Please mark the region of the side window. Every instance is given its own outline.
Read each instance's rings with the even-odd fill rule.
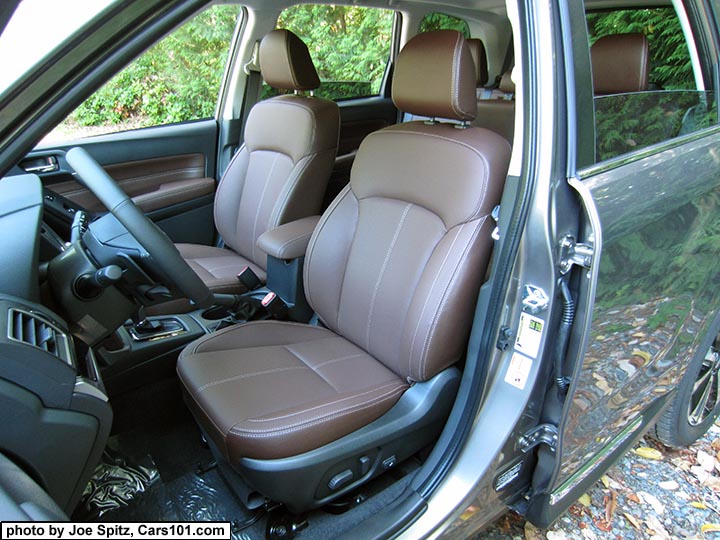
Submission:
[[[438,30],[455,30],[461,33],[466,38],[470,38],[470,31],[467,22],[454,16],[438,12],[428,13],[421,21],[420,26],[420,32],[426,32]]]
[[[596,161],[600,162],[641,148],[696,131],[717,123],[717,105],[713,88],[699,88],[695,78],[690,52],[691,43],[686,38],[678,15],[673,7],[633,9],[591,12],[587,14],[588,31],[591,45],[604,36],[631,33],[643,33],[648,40],[650,56],[649,84],[646,91],[594,96]],[[710,86],[713,81],[704,81],[705,85]]]
[[[111,133],[145,127],[183,122],[213,117],[218,99],[220,87],[233,34],[240,12],[236,5],[216,5],[206,10],[164,38],[127,66],[79,106],[45,138],[43,142],[60,142],[88,136]]]
[[[321,80],[321,87],[314,93],[327,99],[339,100],[379,95],[384,74],[390,58],[394,11],[390,10],[350,6],[302,4],[290,7],[282,11],[277,22],[277,27],[287,29],[295,33],[307,44]],[[263,98],[274,95],[278,92],[263,84]]]

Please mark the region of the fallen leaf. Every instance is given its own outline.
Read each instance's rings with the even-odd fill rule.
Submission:
[[[597,536],[593,530],[589,529],[582,529],[582,534],[585,540],[597,540]]]
[[[643,501],[645,503],[651,506],[657,515],[662,515],[665,509],[664,505],[653,495],[646,492],[639,492],[638,495]]]
[[[712,523],[706,523],[701,526],[701,532],[704,534],[710,532],[720,532],[720,524]]]
[[[650,514],[645,520],[645,524],[651,532],[651,538],[657,538],[665,540],[670,540],[671,537],[663,525],[657,517]]]
[[[603,475],[600,479],[600,480],[603,484],[605,488],[609,488],[609,478],[607,475]]]
[[[626,498],[630,501],[637,504],[640,504],[641,502],[640,498],[634,493],[629,493]]]
[[[610,532],[613,528],[606,522],[601,518],[595,518],[597,519],[593,519],[593,521],[596,527],[600,530],[604,532]]]
[[[720,436],[719,438],[716,438],[711,442],[711,446],[714,450],[719,451],[720,451]]]
[[[690,504],[692,506],[695,508],[704,510],[708,508],[704,503],[696,501],[691,501]]]
[[[705,485],[709,487],[715,491],[720,491],[720,478],[717,477],[712,475],[708,475],[708,476],[703,483]]]
[[[605,516],[607,524],[611,524],[614,513],[617,507],[617,495],[615,491],[611,490],[609,495],[605,496]]]
[[[635,517],[630,514],[626,512],[622,513],[627,520],[635,529],[640,530],[641,530],[641,524]]]
[[[698,465],[690,467],[690,471],[702,484],[709,478],[710,474],[702,467]]]
[[[665,490],[672,491],[676,490],[679,488],[679,484],[675,481],[674,480],[671,480],[667,481],[659,482],[658,485],[661,488]]]
[[[656,449],[648,447],[640,447],[633,450],[634,453],[646,459],[661,460],[663,456],[661,452]]]
[[[715,467],[715,460],[714,456],[700,449],[697,454],[697,462],[702,468],[708,472],[712,472]]]
[[[539,529],[530,523],[525,521],[524,530],[524,534],[525,540],[545,540],[545,537],[541,529]]]
[[[586,493],[585,492],[578,500],[579,503],[585,507],[590,507],[591,505],[591,500],[590,496]]]

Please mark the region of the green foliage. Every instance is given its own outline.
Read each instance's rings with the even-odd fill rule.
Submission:
[[[658,87],[658,91],[597,97],[595,101],[596,153],[597,161],[601,161],[669,139],[707,127],[717,122],[717,108],[712,93],[697,92],[688,47],[678,18],[673,7],[618,10],[591,12],[586,16],[591,43],[606,35],[640,32],[647,36],[650,50],[650,82]]]
[[[434,12],[425,16],[420,23],[420,32],[425,32],[439,30],[455,30],[461,33],[466,38],[470,38],[470,31],[467,22],[456,17],[442,13]]]
[[[678,18],[673,7],[662,7],[664,8],[619,10],[592,12],[587,15],[588,30],[592,43],[606,35],[640,32],[648,38],[650,51],[650,81],[664,89],[696,89],[689,52]]]
[[[317,94],[332,99],[366,96],[378,94],[390,54],[393,16],[393,11],[349,6],[323,5],[305,5],[290,6],[280,14],[277,24],[278,28],[285,28],[297,34],[308,46],[322,83]]]
[[[213,116],[231,39],[239,12],[237,6],[219,5],[208,9],[149,49],[96,92],[73,112],[69,120],[83,126],[112,124],[133,121],[133,127],[139,127],[199,119]]]

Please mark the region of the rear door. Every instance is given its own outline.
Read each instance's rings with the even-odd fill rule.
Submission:
[[[236,5],[216,5],[202,12],[176,29],[137,58],[78,107],[50,133],[18,165],[14,172],[34,172],[40,176],[46,190],[46,220],[61,234],[66,233],[75,211],[104,212],[99,201],[83,186],[76,181],[64,158],[66,151],[75,146],[84,147],[135,201],[174,241],[211,244],[215,234],[212,213],[217,173],[216,169],[218,130],[216,111],[230,48],[241,17],[241,9]]]
[[[556,449],[545,448],[538,453],[541,474],[536,474],[535,494],[528,510],[528,518],[541,527],[553,521],[653,424],[714,321],[720,305],[718,254],[720,250],[720,158],[720,129],[717,124],[716,79],[718,58],[711,14],[701,2],[676,3],[674,7],[587,12],[587,22],[574,20],[572,50],[575,57],[568,62],[580,90],[576,95],[578,169],[570,180],[585,208],[585,225],[576,241],[593,250],[591,268],[575,268],[580,289],[574,331],[565,365],[571,382],[560,420]],[[604,35],[639,31],[647,34],[650,48],[650,86],[648,91],[591,97],[591,79],[588,67],[588,45]],[[595,144],[583,157],[582,149],[587,141]]]

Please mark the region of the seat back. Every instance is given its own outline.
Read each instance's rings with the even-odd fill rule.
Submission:
[[[416,122],[403,123],[374,132],[364,140],[356,156],[349,184],[336,198],[320,220],[307,251],[304,280],[308,300],[324,324],[362,348],[400,376],[412,380],[426,380],[459,359],[465,348],[478,291],[489,258],[494,224],[489,214],[500,198],[510,156],[510,146],[501,136],[484,129],[466,126],[476,115],[475,70],[469,49],[459,32],[445,30],[420,34],[405,45],[397,60],[393,83],[393,99],[397,107],[414,115],[459,120],[464,124]]]
[[[488,68],[488,64],[486,52],[484,44],[480,38],[470,38],[466,40],[476,68],[476,86],[480,89],[486,85],[489,79]]]
[[[265,36],[260,45],[259,58],[263,78],[270,86],[297,93],[278,96],[257,103],[249,113],[245,130],[244,143],[232,160],[218,187],[215,203],[215,224],[226,245],[265,270],[267,255],[256,247],[257,238],[267,230],[296,219],[319,213],[324,193],[336,156],[339,132],[339,110],[335,102],[317,97],[301,95],[297,92],[316,89],[320,82],[306,45],[294,34],[286,30],[276,30]]]
[[[647,38],[641,33],[629,33],[604,36],[597,40],[591,47],[591,58],[594,95],[604,95],[646,91],[648,87],[649,73],[649,48]]]
[[[511,78],[511,71],[507,71],[502,76],[498,89],[493,90],[489,98],[485,99],[478,99],[477,104],[477,115],[472,125],[489,129],[499,134],[512,144],[514,134],[515,116],[515,101],[514,96],[515,90],[515,86]]]

